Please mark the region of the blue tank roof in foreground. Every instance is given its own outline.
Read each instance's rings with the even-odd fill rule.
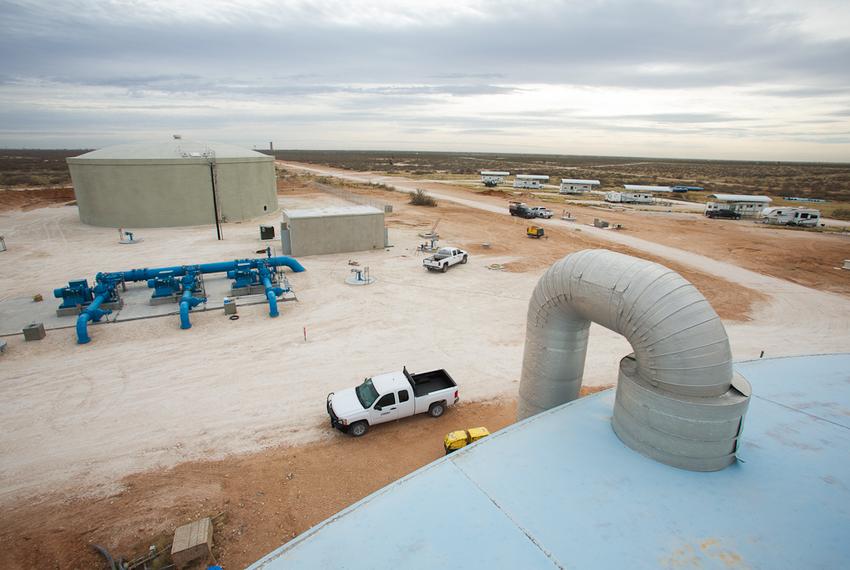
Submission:
[[[610,425],[614,394],[613,390],[584,398],[520,422],[388,486],[306,532],[256,563],[252,568],[269,570],[287,568],[637,568],[678,567],[721,568],[841,568],[850,557],[850,354],[760,360],[736,364],[736,369],[752,383],[753,393],[737,464],[714,474],[674,469],[640,455],[619,442]]]

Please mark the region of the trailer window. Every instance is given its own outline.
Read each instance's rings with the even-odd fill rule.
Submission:
[[[409,394],[407,390],[403,390],[399,391],[399,401],[400,403],[407,402],[409,399]]]

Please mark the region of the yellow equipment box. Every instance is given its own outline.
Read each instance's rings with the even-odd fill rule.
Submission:
[[[528,226],[527,229],[527,237],[538,239],[545,236],[544,228],[537,226]]]
[[[460,430],[451,432],[444,437],[444,445],[445,453],[449,454],[486,436],[491,433],[484,427],[480,427],[467,430]]]

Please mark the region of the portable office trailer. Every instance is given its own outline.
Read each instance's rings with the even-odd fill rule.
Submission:
[[[287,255],[301,256],[360,251],[384,248],[387,244],[387,234],[383,211],[370,206],[347,206],[293,210],[284,210],[281,228],[281,242],[283,253]]]
[[[667,186],[646,185],[624,184],[623,187],[626,192],[651,193],[670,193],[673,191],[671,187]]]
[[[729,210],[737,213],[744,217],[756,217],[761,214],[762,210],[771,203],[772,199],[766,196],[744,195],[722,194],[713,194],[708,197],[711,201],[707,202],[706,207],[706,213],[712,210]]]
[[[569,179],[561,179],[559,193],[564,194],[579,194],[591,191],[597,186],[601,184],[599,180]]]
[[[506,171],[480,171],[481,181],[485,186],[489,187],[493,187],[498,185],[502,183],[506,177],[510,175],[510,172]]]
[[[645,192],[640,192],[626,191],[622,192],[614,191],[605,192],[605,201],[613,203],[626,203],[649,204],[653,203],[654,199],[651,193]]]
[[[810,202],[813,203],[823,203],[828,200],[816,198],[802,197],[785,197],[784,199],[788,201]]]
[[[807,227],[816,227],[820,218],[820,214],[819,210],[810,208],[788,207],[773,207],[771,208],[766,208],[762,211],[761,215],[765,223],[776,225],[789,225]]]
[[[542,175],[526,175],[522,174],[517,176],[513,184],[513,188],[539,189],[543,187],[543,183],[548,182],[550,176]]]

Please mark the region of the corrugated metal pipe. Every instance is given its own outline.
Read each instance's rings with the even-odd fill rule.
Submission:
[[[672,466],[697,471],[717,471],[734,462],[738,438],[749,401],[750,387],[744,378],[733,372],[731,349],[721,319],[700,292],[679,274],[656,263],[605,250],[585,250],[569,255],[552,266],[539,280],[529,305],[518,414],[520,420],[577,398],[581,387],[591,321],[626,336],[634,352],[621,360],[612,425],[616,434],[626,445],[647,456]]]

